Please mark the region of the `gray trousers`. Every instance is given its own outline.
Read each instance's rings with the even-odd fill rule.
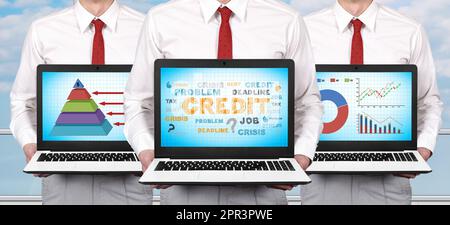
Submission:
[[[183,186],[174,186],[161,190],[161,204],[164,205],[287,205],[287,200],[285,192],[281,190],[273,189],[263,185],[255,186],[191,186],[185,185]]]
[[[332,174],[328,175],[318,174],[310,175],[312,182],[301,187],[301,198],[302,204],[309,205],[317,204],[344,205],[404,205],[411,204],[411,197],[412,193],[409,179],[395,176],[390,174],[382,175],[340,175]]]
[[[111,204],[121,205],[128,204],[136,204],[151,205],[153,200],[152,188],[148,185],[143,185],[138,183],[139,177],[132,175],[65,175],[55,174],[43,179],[42,184],[42,203],[51,205],[55,204],[60,205],[64,204],[87,205],[96,204],[100,205]]]

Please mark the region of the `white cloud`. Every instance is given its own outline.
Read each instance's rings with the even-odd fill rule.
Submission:
[[[448,56],[444,56],[440,57],[435,57],[435,62],[437,74],[440,76],[450,77],[450,57]]]
[[[312,12],[320,10],[331,6],[334,4],[335,0],[291,0],[290,3],[294,8],[300,11],[303,16],[304,16]]]
[[[10,92],[12,85],[12,83],[11,82],[1,81],[0,82],[0,93],[6,93]]]
[[[8,56],[8,54],[6,50],[4,49],[0,49],[0,61],[1,61],[5,60]]]
[[[5,0],[0,0],[0,7],[3,7],[9,5],[9,2]]]
[[[143,13],[145,13],[153,6],[157,4],[153,3],[157,1],[145,0],[119,0],[119,3],[127,6]],[[158,0],[157,2],[159,2]]]
[[[14,77],[17,71],[17,70],[19,63],[19,56],[18,55],[16,60],[14,56],[12,60],[8,61],[2,61],[0,64],[0,77]]]
[[[50,0],[15,0],[17,1],[13,1],[12,6],[15,7],[19,8],[28,7],[44,6],[49,4],[50,2]]]
[[[439,91],[441,95],[446,96],[450,96],[450,87],[441,87]]]

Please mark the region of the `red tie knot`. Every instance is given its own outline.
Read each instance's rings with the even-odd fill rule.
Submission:
[[[219,7],[217,11],[219,12],[221,16],[222,22],[229,22],[229,20],[231,16],[232,12],[228,7]]]
[[[95,19],[91,22],[94,26],[96,31],[102,31],[103,28],[105,24],[102,20],[98,19]]]
[[[355,19],[350,22],[354,25],[353,26],[354,32],[360,32],[363,24],[362,21],[359,20],[359,19]]]

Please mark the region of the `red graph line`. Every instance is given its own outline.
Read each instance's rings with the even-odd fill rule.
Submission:
[[[378,98],[383,98],[387,96],[390,92],[397,90],[400,86],[402,84],[396,84],[393,82],[389,82],[391,83],[387,83],[382,89],[378,90],[370,88],[365,89],[360,95],[359,100],[360,101],[361,101],[367,97],[374,96]]]

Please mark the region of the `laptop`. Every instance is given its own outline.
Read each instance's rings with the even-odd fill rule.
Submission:
[[[155,159],[141,178],[139,182],[149,184],[187,184],[204,185],[251,184],[303,184],[311,181],[294,158],[294,62],[289,60],[189,60],[164,59],[155,61],[154,83],[155,109]]]
[[[319,87],[324,108],[324,127],[316,153],[311,166],[307,169],[307,173],[428,173],[432,170],[417,151],[417,67],[413,65],[317,65],[317,82]]]
[[[27,173],[44,173],[48,174],[61,173],[138,173],[142,171],[140,162],[125,138],[123,131],[124,120],[123,101],[123,94],[128,77],[131,70],[131,65],[39,65],[37,69],[37,152],[23,170]]]

